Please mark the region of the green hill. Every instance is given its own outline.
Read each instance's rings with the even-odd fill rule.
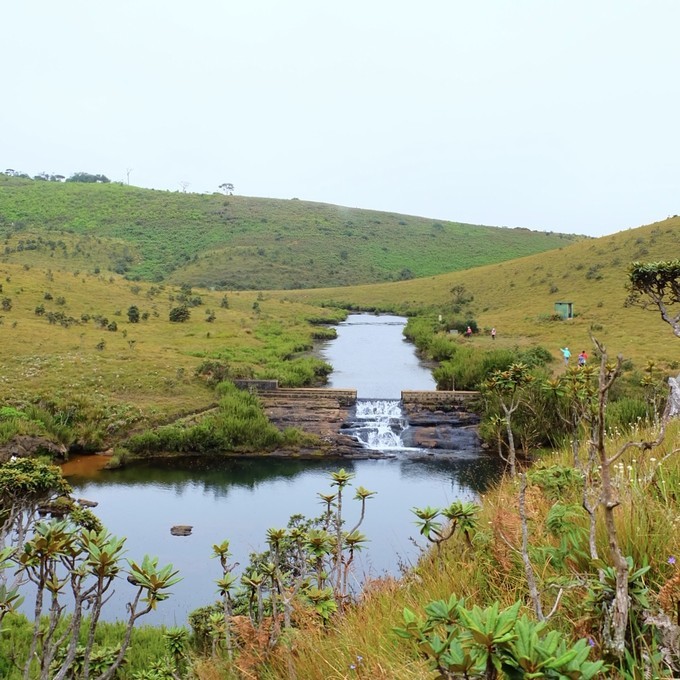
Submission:
[[[134,280],[161,281],[222,289],[292,289],[404,280],[466,269],[558,248],[579,238],[573,235],[464,224],[297,200],[283,200],[149,190],[117,184],[62,183],[23,179],[0,174],[0,231],[5,241],[0,261],[93,272],[110,270]]]
[[[497,344],[517,345],[544,344],[558,357],[558,348],[568,344],[572,349],[592,346],[589,335],[591,331],[615,353],[621,352],[639,362],[651,358],[676,368],[680,361],[680,351],[672,334],[656,313],[625,307],[627,270],[632,260],[657,261],[677,257],[680,238],[680,217],[676,216],[660,222],[596,239],[579,241],[555,250],[510,261],[442,275],[397,283],[308,291],[288,291],[280,295],[292,300],[334,306],[387,310],[410,314],[421,313],[428,308],[433,313],[451,314],[455,306],[452,288],[464,285],[465,296],[473,299],[460,310],[459,315],[475,318],[482,331],[497,327]],[[576,317],[566,322],[553,319],[555,302],[572,302]],[[490,344],[491,338],[483,332],[472,343]]]

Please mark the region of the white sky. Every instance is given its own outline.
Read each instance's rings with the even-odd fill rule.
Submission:
[[[131,185],[177,190],[187,181],[189,191],[212,192],[223,182],[232,182],[239,195],[303,199],[452,220],[601,235],[655,221],[680,212],[680,0],[188,0],[3,0],[0,7],[0,42],[3,54],[0,81],[0,166],[34,174],[85,171],[124,181],[128,168]]]

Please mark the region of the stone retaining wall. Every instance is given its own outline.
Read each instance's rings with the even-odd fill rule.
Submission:
[[[476,391],[401,391],[402,401],[405,405],[414,404],[425,406],[447,405],[458,406],[465,406],[480,394]]]
[[[357,400],[357,391],[355,390],[336,388],[279,388],[274,390],[262,390],[257,393],[264,397],[272,397],[280,399],[299,400],[331,400],[335,401],[342,406],[353,406]]]

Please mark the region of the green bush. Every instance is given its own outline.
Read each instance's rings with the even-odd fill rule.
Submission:
[[[27,419],[26,414],[20,411],[13,407],[5,406],[0,408],[0,421],[4,420],[17,419]]]
[[[280,386],[291,387],[301,387],[325,384],[327,377],[332,371],[332,367],[327,363],[314,357],[303,357],[289,361],[273,361],[263,369],[256,373],[257,379],[278,380]]]
[[[190,317],[190,313],[189,308],[185,305],[181,305],[170,310],[169,315],[169,319],[171,322],[180,323],[188,321]]]
[[[623,430],[628,429],[632,426],[641,422],[646,422],[648,414],[646,401],[640,398],[632,397],[624,397],[608,403],[605,415],[605,424],[607,428],[612,430],[616,429]]]
[[[195,425],[187,427],[176,425],[167,426],[135,435],[128,440],[125,445],[130,452],[142,456],[163,452],[189,454],[218,454],[228,452],[257,452],[270,450],[284,443],[284,435],[269,422],[257,397],[251,393],[237,389],[231,382],[221,382],[216,390],[220,398],[218,414],[207,418]]]

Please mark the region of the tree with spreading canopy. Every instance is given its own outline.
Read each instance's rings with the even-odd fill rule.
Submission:
[[[675,335],[680,338],[680,258],[675,260],[647,263],[633,262],[629,269],[629,282],[627,287],[629,295],[626,301],[626,306],[639,306],[645,309],[656,307],[660,313],[663,320],[671,326]]]

